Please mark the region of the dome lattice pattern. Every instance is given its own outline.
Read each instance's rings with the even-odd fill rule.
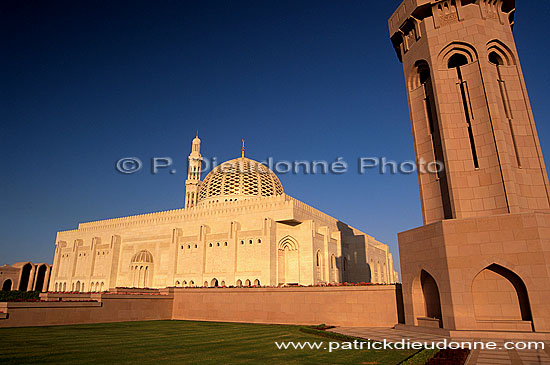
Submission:
[[[206,201],[217,200],[225,198],[233,200],[238,198],[263,197],[282,195],[284,192],[282,185],[277,177],[270,169],[256,161],[245,158],[237,158],[224,163],[218,166],[208,174],[201,184],[198,196],[199,203]]]

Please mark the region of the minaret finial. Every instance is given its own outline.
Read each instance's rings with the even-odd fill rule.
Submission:
[[[245,156],[245,142],[243,138],[242,141],[242,156],[240,157],[244,158]]]
[[[198,138],[198,130],[197,128],[196,134],[196,138]]]

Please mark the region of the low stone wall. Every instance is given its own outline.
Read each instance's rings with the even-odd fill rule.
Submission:
[[[396,285],[377,285],[374,286],[320,287],[256,288],[173,288],[169,290],[174,294],[173,319],[184,320],[285,324],[301,324],[308,325],[323,324],[341,326],[391,327],[398,323]]]
[[[0,312],[4,312],[4,319],[0,318],[0,327],[15,327],[61,325],[76,324],[132,321],[151,320],[164,320],[171,319],[172,311],[173,296],[169,294],[161,295],[140,295],[134,294],[130,295],[110,294],[49,294],[43,296],[44,302],[8,302],[0,303]]]
[[[41,295],[43,302],[14,302],[0,303],[0,327],[21,327],[151,320],[195,320],[210,321],[310,325],[323,323],[328,325],[347,326],[390,327],[398,322],[397,286],[393,285],[377,285],[373,286],[321,287],[255,288],[171,288],[139,293],[131,292],[78,294],[68,293],[49,293]]]

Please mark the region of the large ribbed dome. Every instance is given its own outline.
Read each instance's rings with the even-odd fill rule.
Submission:
[[[211,201],[221,202],[230,201],[255,197],[266,197],[278,195],[282,195],[284,192],[282,185],[276,175],[268,168],[259,162],[243,157],[225,162],[218,166],[209,173],[201,184],[198,195],[198,204]]]

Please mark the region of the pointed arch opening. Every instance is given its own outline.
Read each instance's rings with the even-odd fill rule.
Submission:
[[[437,320],[440,328],[444,327],[443,326],[442,317],[442,313],[439,288],[436,281],[433,276],[426,271],[422,269],[420,276],[420,282],[422,293],[423,300],[424,304],[424,317],[425,317],[431,320]]]
[[[532,314],[527,289],[525,284],[521,278],[514,272],[498,264],[491,264],[477,274],[472,283],[472,292],[474,305],[474,309],[476,320],[487,321],[520,321],[529,322],[532,329]]]

